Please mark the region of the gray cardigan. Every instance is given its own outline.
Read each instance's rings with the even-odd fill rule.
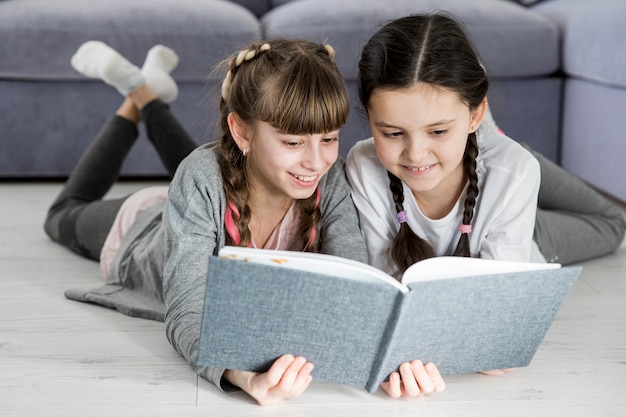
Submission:
[[[226,206],[222,180],[213,143],[196,148],[180,165],[171,183],[167,203],[145,210],[128,231],[120,249],[110,268],[110,276],[106,286],[95,289],[85,290],[67,290],[66,297],[82,301],[93,302],[114,308],[127,315],[165,321],[167,339],[199,374],[219,387],[223,369],[196,368],[201,316],[203,310],[206,277],[210,255],[216,255],[225,244],[224,214]],[[344,163],[340,157],[320,182],[322,220],[319,228],[321,245],[320,252],[367,262],[367,251],[359,226],[358,216],[350,195],[351,190],[345,176]]]

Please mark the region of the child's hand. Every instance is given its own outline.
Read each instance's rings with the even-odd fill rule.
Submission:
[[[234,385],[239,387],[255,399],[261,405],[267,405],[275,403],[285,399],[296,397],[303,393],[310,383],[312,379],[310,374],[313,368],[313,364],[308,362],[302,357],[296,357],[288,354],[280,357],[275,361],[267,372],[263,373],[257,373],[244,371],[228,370],[224,372],[224,377]]]
[[[394,372],[390,374],[389,381],[381,384],[381,388],[391,397],[396,398],[408,396],[409,397],[416,397],[422,394],[426,394],[434,392],[439,392],[445,390],[445,383],[436,366],[432,363],[423,364],[418,360],[413,360],[415,361],[402,363],[399,368],[399,372]]]
[[[507,368],[509,369],[493,370],[478,372],[485,375],[494,376],[501,376],[506,375],[506,374],[515,370],[515,368]]]

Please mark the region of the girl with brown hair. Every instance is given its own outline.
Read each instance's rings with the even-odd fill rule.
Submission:
[[[302,40],[275,40],[251,44],[225,61],[227,69],[220,96],[222,137],[198,148],[170,113],[167,103],[176,97],[175,84],[168,74],[177,63],[176,55],[166,48],[157,48],[140,70],[105,44],[91,41],[81,46],[72,60],[73,67],[85,75],[104,80],[127,97],[84,154],[48,212],[44,230],[53,240],[84,256],[99,261],[107,285],[99,289],[67,291],[67,297],[113,307],[126,314],[165,321],[167,339],[200,375],[222,388],[238,386],[263,405],[301,394],[310,383],[313,365],[304,358],[287,354],[277,359],[267,373],[196,367],[209,257],[228,244],[264,248],[327,253],[366,262],[367,256],[342,162],[338,155],[339,129],[345,124],[349,110],[348,92],[333,59],[334,51],[330,46]],[[173,179],[168,187],[146,188],[121,199],[102,199],[118,177],[122,162],[136,139],[139,120],[144,122],[150,139]]]

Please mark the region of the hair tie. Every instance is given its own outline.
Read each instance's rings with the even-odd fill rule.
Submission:
[[[234,221],[233,214],[238,220],[240,217],[239,211],[232,201],[229,201],[227,205],[225,214],[224,219],[225,227],[228,234],[231,238],[234,244],[238,246],[241,242],[241,238],[237,228]]]
[[[400,224],[408,222],[407,212],[404,209],[396,214],[396,218],[397,220]]]
[[[244,61],[248,61],[252,59],[258,55],[256,50],[252,49],[246,49],[239,52],[236,58],[234,63],[235,68],[239,67]],[[232,81],[233,74],[231,70],[229,70],[222,84],[222,98],[226,101],[228,96],[230,92],[230,88]],[[265,43],[259,47],[259,53],[269,50],[271,47],[269,43]]]
[[[326,50],[330,59],[333,60],[334,60],[335,55],[335,51],[333,47],[331,45],[327,44],[323,46]]]
[[[459,226],[459,229],[458,229],[461,234],[469,234],[472,230],[472,226],[469,224],[463,224]]]
[[[246,49],[239,52],[235,60],[235,67],[239,66],[243,63],[244,59],[248,60],[252,58],[254,55],[250,56],[250,52],[254,54],[254,51],[251,51]]]

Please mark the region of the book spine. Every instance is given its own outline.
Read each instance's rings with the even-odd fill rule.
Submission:
[[[375,392],[379,387],[380,383],[384,381],[387,377],[387,375],[381,375],[384,365],[387,361],[388,356],[395,339],[397,324],[405,309],[407,294],[402,293],[398,293],[396,297],[394,309],[389,317],[388,323],[380,340],[381,340],[378,348],[376,358],[373,364],[369,379],[366,384],[365,389],[370,393]]]

